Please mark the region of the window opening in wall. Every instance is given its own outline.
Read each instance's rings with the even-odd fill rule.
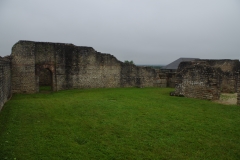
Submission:
[[[42,69],[41,71],[40,69],[39,76],[39,91],[41,92],[45,92],[52,91],[52,72],[48,69]]]

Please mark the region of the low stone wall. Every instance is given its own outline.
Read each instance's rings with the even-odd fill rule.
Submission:
[[[1,110],[4,104],[11,96],[11,64],[9,59],[8,58],[4,58],[0,57],[0,110]]]

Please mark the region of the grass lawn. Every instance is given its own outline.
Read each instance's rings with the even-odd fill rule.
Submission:
[[[42,93],[50,92],[52,90],[51,87],[52,86],[42,86],[39,88],[39,92]]]
[[[71,90],[49,93],[27,94],[15,94],[10,101],[6,103],[0,114],[0,159],[21,160],[58,160],[113,159],[217,159],[240,159],[240,107],[235,105],[225,105],[219,104],[209,101],[193,99],[181,97],[173,97],[169,96],[169,92],[173,90],[168,88],[118,88],[116,89],[93,89]]]

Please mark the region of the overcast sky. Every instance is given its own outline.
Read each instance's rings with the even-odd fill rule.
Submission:
[[[181,57],[212,59],[240,59],[240,0],[0,0],[0,56],[10,55],[12,46],[19,40],[26,40],[50,42],[72,43],[78,46],[90,46],[99,52],[112,54],[118,59],[122,61],[127,60],[132,60],[137,64],[167,64]]]

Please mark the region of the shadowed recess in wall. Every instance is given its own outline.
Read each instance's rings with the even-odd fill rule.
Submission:
[[[52,91],[52,74],[50,70],[48,69],[42,69],[41,71],[40,69],[39,78],[39,91],[41,92]]]

